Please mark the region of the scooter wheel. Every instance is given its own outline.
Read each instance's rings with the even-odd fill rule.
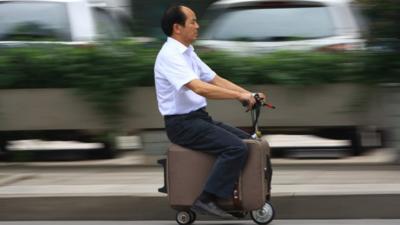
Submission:
[[[196,213],[191,210],[189,210],[189,212],[191,216],[191,223],[193,223],[196,219]]]
[[[262,208],[255,210],[251,211],[250,215],[253,221],[258,224],[261,225],[265,225],[269,223],[274,219],[275,213],[274,209],[270,203],[266,202]]]
[[[189,225],[193,223],[195,219],[195,214],[193,212],[189,211],[178,211],[176,215],[176,222],[181,225]]]

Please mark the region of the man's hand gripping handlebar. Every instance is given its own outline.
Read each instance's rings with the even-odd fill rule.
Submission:
[[[266,102],[264,98],[261,97],[259,93],[253,93],[252,96],[254,97],[255,101],[255,102],[250,110],[249,108],[245,111],[247,112],[251,110],[253,110],[258,107],[266,107],[271,109],[275,109],[276,108],[275,106],[271,104]],[[247,101],[242,101],[242,105],[245,107],[247,107],[249,106],[249,102]]]
[[[274,109],[276,108],[275,106],[271,104],[266,102],[264,98],[262,98],[258,93],[254,93],[253,96],[256,102],[255,103],[251,108],[251,113],[253,129],[254,133],[252,134],[252,138],[254,139],[261,138],[262,134],[258,126],[258,121],[261,107],[265,107],[270,109]],[[242,102],[243,106],[248,107],[248,102]],[[246,112],[249,111],[249,107],[246,111]]]

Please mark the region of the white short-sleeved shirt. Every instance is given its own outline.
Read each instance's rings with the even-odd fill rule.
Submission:
[[[154,70],[155,80],[155,84],[157,95],[158,107],[160,112],[163,116],[168,115],[184,114],[198,109],[207,105],[206,100],[204,97],[197,94],[184,85],[195,79],[197,79],[208,82],[215,78],[216,73],[207,66],[197,55],[191,45],[187,47],[178,41],[170,37],[169,37],[159,52],[155,64]]]

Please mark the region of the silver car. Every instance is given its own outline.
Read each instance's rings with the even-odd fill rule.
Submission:
[[[98,4],[92,4],[86,0],[0,0],[0,45],[10,45],[22,43],[52,43],[75,44],[86,43],[101,40],[120,39],[129,36],[128,28],[119,19],[116,13],[104,5]]]
[[[359,23],[359,17],[353,9],[351,0],[254,0],[222,0],[212,4],[205,16],[203,30],[201,35],[196,45],[205,48],[214,49],[243,54],[248,54],[269,52],[283,49],[288,50],[358,50],[364,48],[365,42],[361,37],[361,29]]]

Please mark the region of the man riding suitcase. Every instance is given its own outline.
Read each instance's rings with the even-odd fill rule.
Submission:
[[[243,140],[251,137],[247,133],[241,130],[213,120],[206,110],[206,98],[215,99],[236,99],[247,105],[249,111],[256,102],[255,94],[219,76],[212,70],[197,56],[191,44],[197,39],[199,26],[194,12],[186,6],[179,5],[170,7],[166,10],[162,19],[162,29],[168,37],[158,54],[154,67],[155,81],[159,111],[164,118],[167,135],[172,143],[197,151],[209,153],[217,157],[213,167],[202,192],[192,205],[192,210],[202,214],[208,214],[224,218],[231,218],[232,216],[219,207],[216,202],[220,199],[228,199],[232,197],[235,184],[246,161],[248,153],[247,147]],[[257,93],[261,99],[265,99],[265,94]]]

